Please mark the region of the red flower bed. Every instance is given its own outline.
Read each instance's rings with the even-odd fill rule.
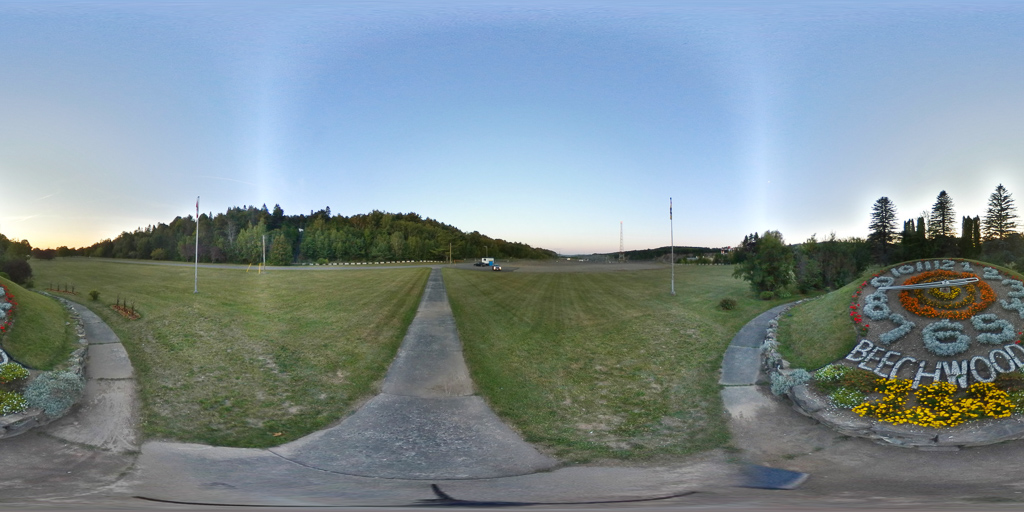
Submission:
[[[118,304],[119,305],[111,305],[112,310],[113,309],[129,320],[135,320],[140,318],[141,316],[133,307],[129,308],[129,307]]]
[[[7,288],[0,284],[0,291],[2,291],[7,302],[11,304],[12,308],[7,311],[7,315],[4,321],[0,325],[0,334],[8,332],[12,325],[15,311],[16,311],[18,305],[13,296]]]

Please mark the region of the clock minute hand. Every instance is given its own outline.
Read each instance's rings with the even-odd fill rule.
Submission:
[[[878,287],[876,291],[885,291],[895,289],[899,290],[910,289],[916,289],[939,288],[960,286],[980,281],[978,277],[972,277],[970,278],[966,278],[937,282],[933,282],[905,285],[898,285]]]

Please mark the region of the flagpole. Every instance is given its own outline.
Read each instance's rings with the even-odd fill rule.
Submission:
[[[194,294],[198,293],[198,265],[199,231],[199,196],[197,196],[196,209],[196,233],[195,256],[195,275]]]
[[[676,295],[674,285],[674,230],[672,216],[672,199],[670,196],[670,244],[671,246],[670,251],[671,265],[670,263],[671,273],[671,295],[674,296]]]

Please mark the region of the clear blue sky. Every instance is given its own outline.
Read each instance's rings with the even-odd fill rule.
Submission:
[[[895,202],[900,220],[918,216],[946,189],[958,215],[983,215],[988,197],[1001,182],[1024,209],[1024,2],[445,2],[429,1],[0,2],[0,232],[40,247],[81,246],[193,212],[197,195],[203,212],[221,212],[231,206],[280,204],[288,215],[329,207],[336,214],[413,211],[467,230],[567,253],[617,252],[621,220],[628,250],[669,244],[668,201],[674,197],[676,245],[736,246],[747,233],[778,229],[792,243],[813,235],[866,236],[871,204],[883,195]]]

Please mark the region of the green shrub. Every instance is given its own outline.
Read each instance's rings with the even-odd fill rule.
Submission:
[[[5,279],[10,280],[10,277],[6,272],[0,271],[0,277],[1,277]]]
[[[20,285],[30,287],[29,280],[30,282],[33,273],[30,265],[26,260],[17,257],[9,258],[0,264],[0,269],[9,276],[10,280]]]
[[[788,393],[790,389],[794,386],[806,383],[810,380],[811,376],[806,370],[801,369],[797,369],[792,371],[789,375],[785,375],[780,372],[771,373],[771,392],[777,396],[782,396]]]
[[[29,374],[28,370],[23,367],[19,364],[13,362],[9,362],[4,364],[0,364],[0,384],[6,384],[21,379],[27,378]]]
[[[26,399],[17,393],[12,391],[0,390],[0,416],[24,411],[28,406]]]
[[[814,372],[814,379],[819,382],[834,382],[848,373],[853,369],[843,365],[833,364],[829,364]]]
[[[1024,391],[1024,373],[1018,372],[1011,372],[1009,373],[1000,373],[996,378],[994,382],[999,388],[1008,391]]]
[[[719,302],[718,307],[723,310],[729,311],[730,310],[734,310],[737,306],[737,300],[730,298],[724,298]]]
[[[829,395],[840,389],[845,388],[867,394],[872,393],[879,377],[872,372],[837,364],[830,364],[818,370],[814,376],[814,386],[824,394]]]
[[[98,300],[100,295],[100,292],[96,290],[93,290],[89,292],[89,294],[90,298],[94,301]]]
[[[764,291],[760,292],[759,296],[761,300],[772,300],[775,296],[774,292],[770,291]]]
[[[66,413],[80,397],[84,387],[84,383],[80,376],[74,373],[66,371],[57,371],[42,374],[30,383],[23,394],[31,407],[43,409],[49,417],[58,417]]]
[[[1010,402],[1015,405],[1014,411],[1018,414],[1024,414],[1024,391],[1009,391],[1008,394]]]
[[[851,409],[862,403],[866,400],[866,395],[858,390],[843,387],[835,390],[829,396],[830,402],[837,407],[847,409]]]
[[[873,392],[879,379],[877,375],[870,371],[857,368],[853,368],[837,380],[840,387],[846,387],[860,391],[864,393],[869,393]]]

